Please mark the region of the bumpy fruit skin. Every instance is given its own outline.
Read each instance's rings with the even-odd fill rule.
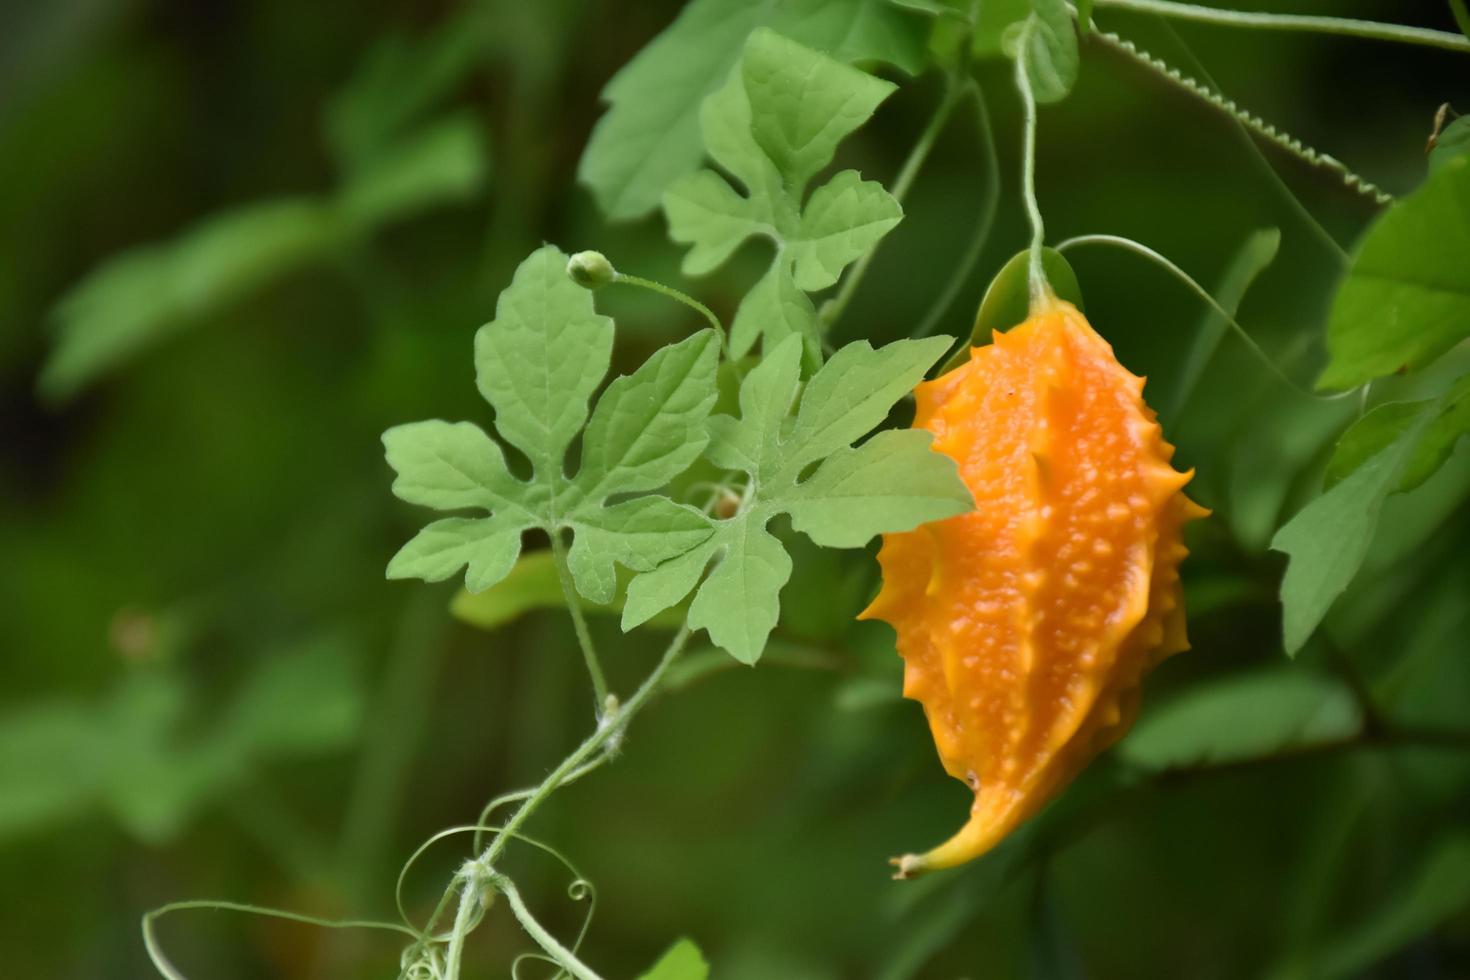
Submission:
[[[885,585],[863,616],[892,623],[905,664],[904,694],[923,704],[945,770],[976,791],[969,821],[953,838],[926,854],[895,859],[900,877],[960,864],[986,852],[1036,811],[1100,752],[1126,732],[1136,715],[1141,677],[1162,659],[1187,647],[1178,565],[1185,555],[1181,525],[1208,513],[1181,493],[1191,476],[1170,466],[1173,451],[1141,395],[1144,381],[1125,370],[1075,306],[1051,299],[1025,322],[973,351],[967,364],[917,388],[916,425],[934,432],[933,448],[954,458],[977,503],[973,512],[886,537],[879,556]]]

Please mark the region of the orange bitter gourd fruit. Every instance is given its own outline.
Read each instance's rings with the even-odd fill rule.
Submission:
[[[975,511],[885,538],[879,557],[885,583],[863,618],[881,618],[894,626],[905,665],[904,694],[923,704],[943,766],[976,792],[970,819],[953,838],[927,853],[895,859],[899,877],[963,863],[987,851],[1036,811],[1133,723],[1142,676],[1162,659],[1187,648],[1178,565],[1187,552],[1180,538],[1183,523],[1208,513],[1181,493],[1190,476],[1171,467],[1172,448],[1142,397],[1143,379],[1128,372],[1075,306],[1048,296],[1025,322],[972,351],[968,362],[916,390],[916,425],[934,432],[933,448],[954,458],[976,501]]]

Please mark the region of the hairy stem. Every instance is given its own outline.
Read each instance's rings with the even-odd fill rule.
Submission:
[[[612,282],[630,285],[650,290],[682,304],[699,313],[712,327],[719,337],[724,354],[729,359],[728,340],[724,326],[710,308],[682,291],[653,280],[616,271]]]
[[[484,881],[471,862],[471,868],[461,873],[459,886],[460,894],[458,908],[447,946],[445,980],[458,980],[460,974],[464,945],[468,935],[483,913]]]
[[[938,105],[911,150],[889,190],[892,197],[902,204],[958,102],[965,95],[966,87],[951,75],[946,81],[945,91]],[[823,309],[823,318],[828,326],[836,322],[847,307],[866,273],[878,248],[877,243],[864,253],[846,275],[836,295]]]
[[[577,980],[601,980],[600,976],[580,960],[539,923],[524,902],[518,890],[508,876],[498,875],[492,879],[494,887],[505,896],[512,912],[530,937],[568,974]]]
[[[590,770],[592,761],[601,753],[613,751],[632,719],[656,693],[667,672],[683,651],[692,632],[686,624],[674,637],[654,668],[627,702],[617,706],[601,718],[595,731],[570,754],[529,794],[495,835],[479,857],[467,864],[441,899],[433,920],[418,938],[414,952],[428,942],[433,923],[447,907],[455,891],[459,890],[459,906],[450,940],[447,980],[457,980],[465,938],[478,922],[483,909],[481,895],[486,882],[484,875],[491,875],[490,884],[498,889],[501,878],[493,873],[494,864],[511,840],[516,839],[522,826],[557,789]],[[541,943],[554,957],[556,952]]]
[[[1431,29],[1357,19],[1320,16],[1238,11],[1164,0],[1094,0],[1095,7],[1122,9],[1227,27],[1319,33],[1428,46],[1456,52],[1470,52],[1470,40],[1460,35]]]
[[[1024,116],[1024,135],[1022,189],[1031,232],[1028,278],[1032,309],[1044,302],[1051,291],[1046,279],[1042,261],[1042,251],[1044,240],[1044,224],[1037,199],[1035,175],[1036,157],[1037,106],[1028,71],[1026,55],[1035,21],[1029,17],[1018,40],[1015,62],[1015,81],[1023,102]]]
[[[597,715],[600,719],[608,709],[609,692],[604,673],[594,646],[580,600],[569,570],[566,550],[559,533],[555,532],[549,534],[554,562],[567,606],[592,684]]]

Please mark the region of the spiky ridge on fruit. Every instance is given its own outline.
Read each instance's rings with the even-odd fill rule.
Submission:
[[[928,853],[895,859],[899,877],[958,864],[982,855],[1025,820],[1133,724],[1142,676],[1165,657],[1187,648],[1178,565],[1187,552],[1180,538],[1184,522],[1208,514],[1181,493],[1191,475],[1171,468],[1172,449],[1142,397],[1144,380],[1126,371],[1075,306],[1051,299],[1045,309],[972,353],[968,363],[918,388],[915,424],[935,433],[933,448],[954,458],[977,503],[975,511],[885,538],[880,554],[884,587],[862,617],[883,619],[894,625],[905,664],[904,694],[923,703],[943,765],[976,791],[970,820],[953,838]]]

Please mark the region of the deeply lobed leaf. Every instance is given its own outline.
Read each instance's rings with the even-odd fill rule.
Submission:
[[[791,558],[766,525],[779,514],[789,514],[794,528],[824,547],[859,547],[879,533],[902,530],[967,511],[973,503],[950,458],[930,451],[927,432],[883,432],[855,449],[851,444],[881,423],[894,403],[911,390],[949,345],[948,338],[898,341],[876,350],[863,341],[840,349],[812,378],[798,401],[802,344],[791,336],[776,346],[745,379],[740,390],[740,417],[712,415],[708,456],[719,466],[744,473],[750,482],[737,514],[716,523],[714,533],[695,549],[631,580],[622,623],[628,630],[688,595],[712,560],[717,563],[690,605],[689,626],[708,630],[711,641],[747,664],[757,661],[779,616],[779,593],[791,574]]]
[[[466,589],[478,593],[503,579],[517,562],[523,532],[536,527],[550,534],[573,533],[568,563],[578,591],[594,603],[610,603],[617,587],[616,565],[643,572],[698,545],[714,532],[708,519],[696,510],[650,493],[669,482],[696,460],[707,440],[703,425],[714,402],[718,338],[708,329],[654,353],[635,373],[615,379],[589,411],[590,400],[610,368],[613,321],[596,313],[591,294],[566,276],[567,255],[546,245],[524,260],[497,304],[495,319],[478,330],[475,341],[477,386],[495,411],[497,433],[532,462],[529,480],[511,474],[499,443],[473,424],[430,421],[395,427],[383,435],[387,459],[398,475],[392,489],[402,500],[442,510],[473,509],[488,512],[485,517],[450,517],[433,522],[406,544],[388,564],[389,578],[445,579],[465,568]],[[582,436],[581,467],[574,477],[566,474],[566,454],[579,432]]]
[[[701,145],[701,102],[725,82],[753,30],[765,26],[844,63],[882,61],[915,75],[925,64],[923,20],[882,0],[786,0],[780,3],[750,3],[746,0],[692,0],[670,26],[613,77],[602,93],[610,108],[596,126],[578,168],[579,179],[590,188],[606,216],[616,220],[636,219],[655,209],[674,182],[698,170],[704,149]]]
[[[856,171],[841,171],[804,200],[806,186],[832,159],[841,140],[863,124],[894,88],[891,84],[763,28],[750,34],[740,62],[723,87],[706,99],[700,114],[704,143],[709,155],[741,185],[739,191],[713,170],[698,171],[671,184],[663,199],[672,239],[691,246],[683,271],[694,276],[717,268],[750,236],[768,237],[777,247],[772,266],[742,302],[731,329],[731,353],[741,357],[763,336],[768,351],[793,333],[806,337],[809,367],[819,362],[817,313],[805,293],[827,288],[902,219],[902,207],[879,183],[863,180]]]

